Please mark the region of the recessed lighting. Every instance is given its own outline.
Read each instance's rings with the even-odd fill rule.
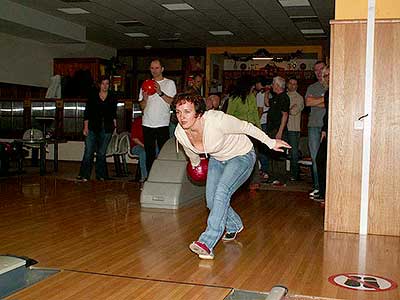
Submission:
[[[148,37],[150,36],[144,33],[136,32],[134,33],[123,33],[126,35],[132,37]]]
[[[90,0],[59,0],[66,3],[81,2],[79,3],[84,2],[90,2]]]
[[[90,12],[80,8],[60,8],[56,9],[67,14],[89,14]]]
[[[311,6],[308,0],[279,0],[280,4],[284,7],[302,6]]]
[[[307,39],[323,39],[327,38],[327,35],[305,35],[304,38]]]
[[[186,3],[176,3],[172,4],[161,4],[161,5],[169,10],[173,11],[184,10],[194,10],[194,8],[188,4]]]
[[[304,34],[323,34],[324,32],[324,30],[322,29],[301,29],[300,31]]]
[[[181,42],[181,39],[178,37],[169,37],[167,38],[160,38],[157,40],[164,42]]]
[[[144,26],[144,24],[137,20],[123,20],[119,21],[115,21],[115,23],[126,27],[137,26]]]
[[[300,15],[296,16],[289,16],[289,18],[293,20],[300,19],[315,19],[319,18],[315,15]]]
[[[233,35],[233,33],[229,31],[209,31],[209,33],[216,36],[227,35]]]

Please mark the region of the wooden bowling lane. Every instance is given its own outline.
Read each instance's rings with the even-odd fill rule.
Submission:
[[[73,273],[90,272],[99,274],[164,282],[177,282],[189,285],[223,287],[254,291],[269,291],[276,283],[288,286],[290,295],[302,295],[334,299],[381,300],[400,299],[399,289],[378,293],[353,291],[337,287],[328,282],[328,277],[337,273],[356,272],[379,275],[400,282],[400,243],[399,237],[370,236],[363,238],[354,234],[323,232],[323,212],[320,206],[309,199],[306,193],[296,192],[269,191],[249,192],[244,188],[234,198],[232,204],[243,218],[245,229],[235,242],[216,244],[214,261],[200,261],[188,248],[189,243],[196,239],[206,224],[207,210],[203,201],[195,202],[177,211],[146,209],[141,209],[139,203],[139,191],[136,184],[124,181],[76,183],[70,180],[61,180],[50,176],[5,179],[0,181],[0,252],[28,256],[40,262],[38,266],[62,269]],[[59,289],[61,297],[65,289]]]
[[[109,300],[113,299],[118,300],[126,299],[145,300],[155,299],[172,300],[201,300],[208,299],[223,300],[232,290],[228,288],[212,287],[148,280],[129,278],[123,277],[64,271],[17,293],[15,293],[5,299],[32,300],[44,299],[49,300],[84,299]]]

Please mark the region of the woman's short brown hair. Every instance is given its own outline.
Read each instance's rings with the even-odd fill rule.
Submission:
[[[193,103],[194,105],[195,111],[197,115],[202,115],[206,110],[206,105],[204,100],[201,96],[191,93],[178,93],[174,98],[174,102],[173,100],[172,104],[175,110],[176,106],[182,104],[186,102]]]

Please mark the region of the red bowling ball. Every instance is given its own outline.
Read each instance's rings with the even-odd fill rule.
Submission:
[[[201,159],[199,166],[193,167],[190,161],[188,162],[187,167],[187,172],[188,176],[193,182],[198,183],[205,183],[206,179],[207,179],[208,165],[208,159]]]
[[[148,95],[152,95],[156,93],[156,82],[154,80],[150,79],[146,80],[145,80],[142,85],[142,90],[148,94]]]

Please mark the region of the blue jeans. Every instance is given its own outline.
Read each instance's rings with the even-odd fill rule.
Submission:
[[[299,150],[300,132],[298,131],[288,131],[288,142],[291,147],[290,152],[290,169],[291,177],[298,179],[299,177],[299,167],[298,163],[299,157]]]
[[[106,159],[106,153],[108,145],[111,139],[112,133],[106,133],[103,128],[100,132],[96,132],[89,130],[88,136],[85,139],[85,148],[83,158],[81,164],[79,175],[80,176],[87,179],[90,179],[92,171],[93,165],[94,154],[96,151],[96,162],[95,166],[96,178],[107,178],[108,176],[107,166]]]
[[[133,155],[137,155],[139,158],[139,163],[141,175],[141,181],[144,181],[148,176],[146,165],[146,154],[145,150],[142,146],[138,145],[136,145],[132,148],[131,149],[131,154]]]
[[[206,196],[207,206],[210,211],[207,222],[207,228],[200,236],[199,241],[207,245],[211,252],[225,231],[230,232],[238,231],[243,225],[241,218],[233,209],[230,205],[231,196],[251,175],[256,159],[255,151],[251,150],[247,154],[235,157],[226,161],[219,161],[211,157],[209,161],[206,188]]]
[[[259,149],[258,154],[258,158],[260,162],[261,166],[261,171],[265,173],[268,173],[269,169],[269,165],[268,154],[267,154],[269,149],[267,146],[261,143]],[[262,129],[266,134],[266,124],[261,124]],[[271,138],[273,138],[272,136]]]
[[[320,144],[321,128],[322,127],[308,127],[308,141],[309,149],[312,161],[312,165],[313,181],[314,189],[319,189],[318,176],[317,166],[316,159]]]

